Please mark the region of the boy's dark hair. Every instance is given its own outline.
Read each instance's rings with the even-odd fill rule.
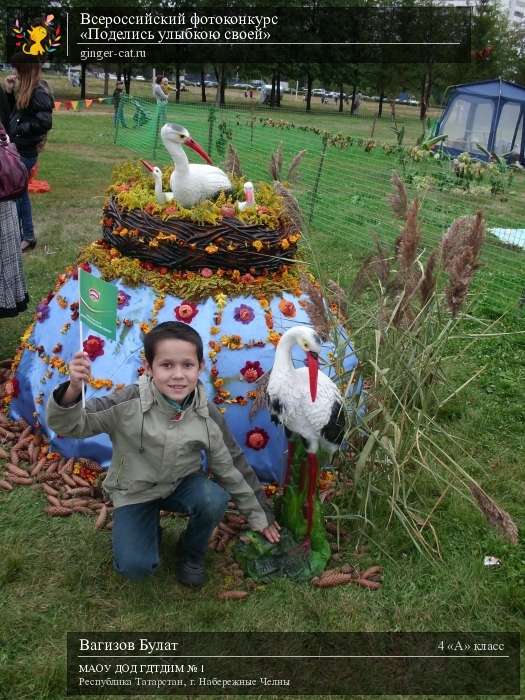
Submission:
[[[144,336],[144,352],[147,362],[151,366],[153,362],[157,343],[163,340],[168,339],[182,340],[193,344],[195,347],[199,364],[203,363],[203,346],[202,339],[198,332],[190,326],[185,323],[177,321],[168,321],[157,325]]]

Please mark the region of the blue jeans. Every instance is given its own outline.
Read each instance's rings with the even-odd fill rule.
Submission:
[[[186,477],[167,498],[119,507],[115,509],[113,516],[112,541],[113,545],[113,564],[116,571],[131,580],[139,580],[153,573],[159,563],[159,510],[188,513],[190,517],[189,523],[180,543],[183,551],[188,556],[198,559],[203,558],[207,550],[209,538],[213,530],[222,519],[229,499],[228,493],[215,482],[210,480],[201,471]]]
[[[21,234],[21,239],[31,242],[35,240],[32,216],[32,209],[28,189],[16,200],[17,211],[20,222]],[[33,167],[37,162],[37,157],[30,157],[20,156],[29,173]]]

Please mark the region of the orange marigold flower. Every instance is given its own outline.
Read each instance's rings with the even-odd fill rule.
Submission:
[[[220,331],[220,328],[216,326],[214,326],[210,329],[210,333],[213,335],[217,335]]]
[[[214,254],[215,253],[219,250],[218,246],[217,246],[213,244],[210,244],[205,247],[205,251],[210,254]]]
[[[279,343],[281,336],[281,334],[276,331],[273,330],[272,329],[268,335],[268,342],[269,342],[275,346]]]
[[[287,250],[290,246],[289,240],[285,238],[281,240],[280,245],[283,250]]]
[[[286,316],[291,318],[295,317],[296,313],[296,308],[293,302],[289,301],[283,298],[279,303],[279,308],[282,313]]]
[[[252,246],[259,252],[263,247],[263,243],[259,240],[256,240],[252,242]]]

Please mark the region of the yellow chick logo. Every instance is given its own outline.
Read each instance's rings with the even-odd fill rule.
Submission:
[[[28,32],[29,40],[34,43],[31,45],[29,51],[26,50],[26,44],[23,45],[23,52],[35,56],[44,55],[45,50],[42,46],[42,42],[46,37],[48,33],[46,28],[40,25],[35,27],[31,27],[30,31]]]
[[[11,31],[15,38],[15,44],[17,48],[21,47],[22,51],[26,54],[37,57],[56,51],[60,44],[62,38],[60,25],[56,23],[54,15],[43,15],[41,24],[37,24],[31,25],[30,29],[25,29],[21,22],[17,17],[12,27]]]

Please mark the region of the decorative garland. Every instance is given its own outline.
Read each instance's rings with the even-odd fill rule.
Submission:
[[[83,262],[90,260],[101,270],[104,279],[109,280],[120,278],[131,287],[145,283],[161,293],[168,294],[195,302],[214,295],[218,290],[227,297],[250,295],[257,298],[262,295],[272,297],[286,291],[299,297],[300,293],[299,279],[303,269],[296,263],[292,267],[283,264],[279,271],[262,274],[242,273],[238,270],[227,270],[219,269],[215,271],[205,267],[198,272],[184,272],[170,271],[166,266],[158,266],[149,261],[140,261],[123,255],[105,241],[97,241],[85,248],[78,259]]]

